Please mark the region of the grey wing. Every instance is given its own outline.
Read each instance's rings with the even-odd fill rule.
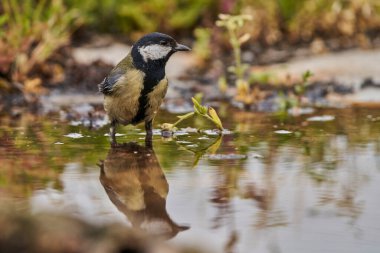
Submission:
[[[116,82],[125,74],[124,71],[121,71],[116,69],[116,70],[111,71],[111,73],[99,84],[98,85],[99,91],[105,95],[109,95],[112,94],[113,88]]]

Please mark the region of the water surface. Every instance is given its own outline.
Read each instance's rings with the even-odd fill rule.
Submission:
[[[173,244],[189,244],[198,245],[210,252],[282,252],[286,253],[309,252],[356,252],[377,253],[380,249],[380,210],[380,111],[373,109],[318,110],[314,114],[297,117],[286,117],[282,115],[249,113],[219,108],[224,126],[232,132],[220,138],[211,132],[199,133],[186,129],[170,139],[164,139],[158,134],[154,136],[154,150],[144,147],[144,137],[143,126],[118,128],[119,142],[124,144],[117,148],[111,148],[108,143],[106,126],[99,129],[90,129],[74,122],[62,122],[58,116],[43,116],[23,115],[20,119],[0,118],[0,198],[18,203],[17,207],[35,213],[49,211],[73,215],[94,224],[119,223],[160,236]],[[161,111],[155,124],[175,121],[175,116]],[[196,118],[187,124],[208,129],[213,127]],[[314,116],[322,117],[309,119]]]

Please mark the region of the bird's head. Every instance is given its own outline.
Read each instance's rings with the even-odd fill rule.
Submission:
[[[165,66],[166,63],[172,54],[179,51],[188,51],[192,49],[184,45],[177,43],[173,38],[168,35],[156,32],[145,35],[139,39],[133,46],[131,51],[134,62],[138,64],[143,66],[156,65],[161,65]]]

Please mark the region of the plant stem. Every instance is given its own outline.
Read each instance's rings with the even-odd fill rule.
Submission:
[[[228,29],[229,34],[230,38],[230,42],[233,48],[235,62],[236,66],[235,73],[238,79],[239,79],[243,78],[243,74],[241,68],[241,53],[240,44],[236,34],[233,30],[234,29]]]
[[[178,119],[175,123],[174,122],[172,126],[174,127],[183,121],[193,116],[194,116],[195,113],[194,112],[190,112],[190,113],[184,115],[179,118],[179,121]]]

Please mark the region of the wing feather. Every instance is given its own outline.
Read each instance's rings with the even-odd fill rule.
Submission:
[[[109,95],[112,94],[113,88],[114,86],[117,82],[125,73],[126,72],[115,69],[115,71],[113,71],[98,85],[99,91],[105,95]]]
[[[130,69],[134,69],[133,63],[132,62],[132,58],[130,54],[128,54],[122,61],[117,64],[117,65],[110,73],[98,86],[100,92],[106,95],[108,95],[112,94],[116,83],[125,75],[129,68]]]

